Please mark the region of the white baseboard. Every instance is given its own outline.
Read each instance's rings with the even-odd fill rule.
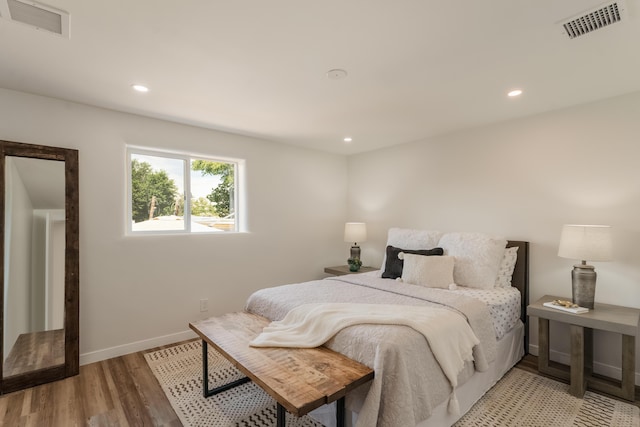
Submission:
[[[187,330],[182,332],[153,338],[104,349],[82,354],[80,356],[80,365],[84,365],[131,353],[145,350],[156,347],[191,339],[198,337],[192,330]]]
[[[620,380],[622,376],[621,371],[622,373],[621,367],[618,367],[601,363],[594,361],[594,372],[607,377]],[[561,363],[566,365],[570,365],[570,356],[569,354],[556,351],[550,349],[550,360]],[[529,344],[529,352],[533,355],[538,356],[538,351],[539,349],[537,345]],[[640,385],[640,373],[635,372],[635,385]]]

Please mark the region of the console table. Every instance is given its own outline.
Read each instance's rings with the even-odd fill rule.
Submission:
[[[570,393],[575,396],[582,397],[587,387],[629,400],[634,402],[635,382],[635,339],[638,334],[638,326],[640,318],[640,309],[631,308],[599,303],[595,303],[595,308],[586,313],[575,314],[543,306],[544,302],[549,302],[559,299],[566,300],[566,297],[546,295],[527,307],[527,314],[538,318],[538,343],[539,347],[538,364],[538,370],[543,373],[557,377],[570,380]],[[622,334],[622,379],[619,387],[612,383],[593,376],[593,333],[594,329]],[[570,372],[549,365],[549,319],[570,325],[571,354],[570,359]]]

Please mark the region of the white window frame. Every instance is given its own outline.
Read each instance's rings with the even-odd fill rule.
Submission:
[[[126,152],[127,174],[126,178],[127,194],[126,213],[126,235],[156,235],[179,234],[202,234],[211,235],[239,233],[243,231],[240,221],[241,217],[240,206],[242,205],[240,191],[241,174],[243,174],[244,160],[181,152],[134,146],[126,146]],[[132,224],[132,167],[132,158],[134,154],[175,159],[184,161],[183,177],[184,183],[183,201],[184,205],[184,229],[180,230],[132,230]],[[189,198],[191,183],[191,175],[190,166],[192,160],[202,160],[228,163],[234,165],[234,198],[233,202],[234,220],[234,230],[225,231],[191,232],[191,204]]]

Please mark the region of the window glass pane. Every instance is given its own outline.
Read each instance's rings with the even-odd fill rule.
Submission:
[[[131,153],[131,183],[132,231],[150,231],[185,230],[184,217],[184,191],[185,185],[184,180],[185,160],[179,159]]]
[[[236,231],[235,198],[235,164],[231,163],[199,159],[192,159],[191,164],[191,191],[190,206],[193,232],[204,231]]]

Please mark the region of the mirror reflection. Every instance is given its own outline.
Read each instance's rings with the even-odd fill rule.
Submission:
[[[35,370],[65,364],[64,349],[65,255],[65,165],[64,161],[6,156],[5,176],[4,297],[4,308],[3,377],[8,377]]]

